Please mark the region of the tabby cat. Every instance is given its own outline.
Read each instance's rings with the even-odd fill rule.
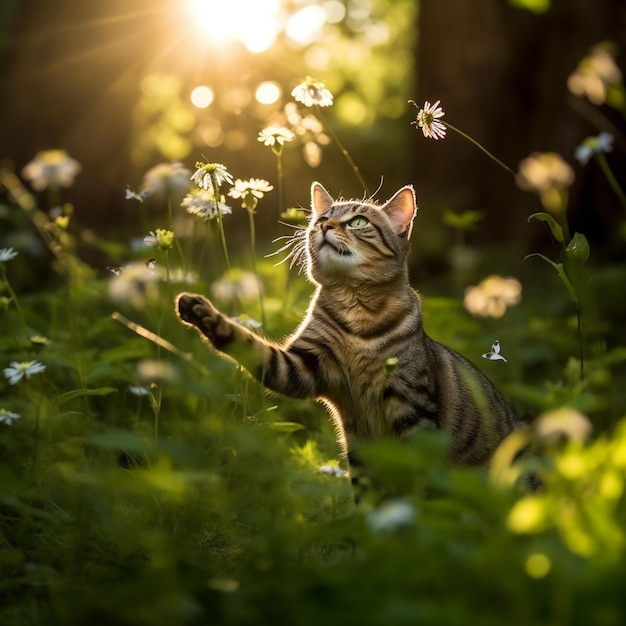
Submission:
[[[516,418],[492,384],[473,364],[451,349],[429,338],[423,329],[420,297],[409,285],[407,261],[411,231],[417,209],[413,187],[405,186],[382,206],[374,201],[335,201],[320,183],[314,182],[311,189],[312,208],[309,226],[303,233],[308,276],[317,287],[301,327],[283,343],[268,341],[229,319],[202,296],[183,293],[177,297],[177,312],[183,323],[197,328],[219,351],[233,357],[270,390],[295,398],[313,398],[323,401],[330,409],[355,482],[359,443],[390,438],[406,438],[420,428],[440,429],[449,434],[451,461],[463,465],[486,466],[497,445],[516,427]]]

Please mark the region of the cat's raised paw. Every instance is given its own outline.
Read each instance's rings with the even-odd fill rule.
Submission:
[[[176,303],[176,310],[181,321],[185,324],[196,328],[209,339],[217,348],[231,340],[232,330],[231,326],[221,313],[203,296],[185,293],[183,293],[178,296]]]
[[[195,326],[199,326],[203,317],[205,317],[207,310],[209,313],[212,308],[203,296],[185,293],[181,293],[177,298],[176,303],[176,310],[181,321],[187,324]]]

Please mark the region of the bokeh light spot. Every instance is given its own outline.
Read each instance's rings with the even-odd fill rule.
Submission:
[[[529,556],[526,562],[525,567],[527,574],[531,577],[537,579],[544,578],[549,572],[551,568],[551,560],[544,554],[540,553],[536,553]]]
[[[326,20],[330,23],[337,23],[341,22],[344,18],[346,13],[346,9],[343,3],[336,0],[329,0],[326,2],[324,2],[322,6],[324,11],[326,12]]]
[[[222,144],[225,138],[222,126],[218,120],[214,119],[206,120],[197,130],[197,133],[203,143],[210,147],[216,147]]]
[[[363,124],[366,120],[368,115],[368,111],[366,106],[360,97],[355,92],[347,92],[340,97],[336,103],[337,114],[347,123],[354,125],[358,125]]]
[[[316,41],[320,38],[322,30],[327,18],[327,14],[321,6],[314,5],[310,5],[301,9],[295,13],[288,19],[285,29],[286,35],[294,42],[304,46],[312,43]]]
[[[270,81],[266,81],[259,84],[255,93],[255,98],[259,103],[268,105],[273,104],[278,101],[281,95],[281,88],[276,82]]]
[[[193,105],[198,108],[204,109],[211,105],[214,99],[214,94],[212,90],[207,86],[198,86],[191,92],[190,99]]]

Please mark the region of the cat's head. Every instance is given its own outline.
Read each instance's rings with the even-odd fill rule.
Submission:
[[[322,285],[335,282],[374,283],[390,282],[405,274],[407,257],[413,220],[417,213],[415,194],[412,186],[405,186],[395,193],[392,198],[382,205],[373,201],[343,200],[335,201],[320,183],[314,182],[311,188],[311,217],[307,233],[309,272],[311,278]]]

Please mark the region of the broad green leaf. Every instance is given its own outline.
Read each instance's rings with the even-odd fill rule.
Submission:
[[[101,387],[103,388],[85,389],[77,389],[66,392],[60,395],[56,399],[56,406],[60,406],[65,403],[78,397],[87,396],[103,396],[118,392],[117,388],[110,387]]]
[[[562,227],[558,223],[553,216],[547,213],[543,212],[539,212],[533,214],[528,217],[528,221],[535,220],[541,221],[545,223],[549,229],[551,234],[556,241],[561,244],[564,244],[564,236]]]
[[[111,431],[107,432],[94,434],[88,437],[88,441],[95,447],[106,450],[123,450],[127,452],[145,453],[150,449],[151,444],[142,438],[130,432],[124,431]]]
[[[289,433],[304,429],[305,428],[302,424],[294,422],[286,421],[278,421],[267,424],[271,429],[280,432]]]

